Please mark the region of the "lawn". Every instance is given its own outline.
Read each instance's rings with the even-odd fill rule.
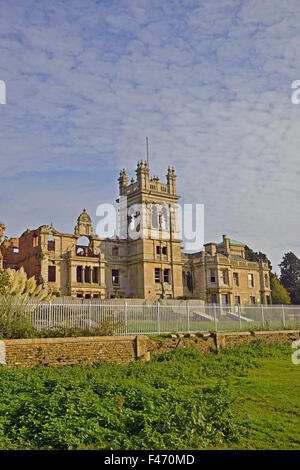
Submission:
[[[203,353],[189,349],[182,349],[152,358],[149,363],[137,362],[128,366],[109,363],[101,363],[94,366],[37,367],[31,370],[0,368],[0,449],[148,449],[152,450],[197,449],[300,449],[300,366],[291,362],[291,346],[259,343],[216,353]]]
[[[232,411],[238,414],[243,421],[247,429],[247,434],[239,437],[238,442],[223,444],[217,448],[222,449],[282,449],[300,449],[300,365],[294,365],[291,360],[291,353],[288,348],[286,357],[267,357],[257,359],[258,369],[247,370],[247,376],[238,376],[234,374],[228,376],[228,383],[234,394],[235,398],[232,407]]]

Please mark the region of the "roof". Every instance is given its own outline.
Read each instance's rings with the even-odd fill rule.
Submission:
[[[245,244],[239,241],[233,240],[234,239],[229,239],[230,245],[246,246],[245,245]],[[222,243],[217,244],[217,246],[223,246],[224,244],[224,242],[220,242]]]

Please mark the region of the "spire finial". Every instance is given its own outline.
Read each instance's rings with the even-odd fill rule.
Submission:
[[[149,169],[149,140],[147,136],[146,138],[146,143],[147,159],[147,165]]]

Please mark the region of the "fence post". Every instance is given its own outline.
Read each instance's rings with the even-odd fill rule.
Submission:
[[[215,303],[213,307],[214,317],[214,326],[216,332],[217,330],[217,318],[216,309],[216,305]]]
[[[51,328],[53,324],[53,314],[52,309],[53,311],[53,305],[51,299],[49,303],[50,305],[49,319],[49,323],[48,327]]]
[[[282,303],[282,322],[284,327],[286,326],[285,315],[284,305]]]
[[[261,307],[261,320],[263,328],[265,326],[264,313],[264,307],[262,302]]]
[[[92,326],[91,310],[91,308],[92,304],[90,300],[89,305],[89,328],[93,327]]]
[[[239,323],[239,327],[240,331],[242,329],[241,314],[240,309],[240,305],[238,305],[238,313]]]
[[[124,316],[125,330],[125,334],[127,334],[127,303],[125,300],[124,305]]]
[[[189,314],[189,309],[190,311],[189,306],[190,308],[189,303],[188,301],[187,304],[187,332],[190,333],[190,326],[189,321],[190,323]]]
[[[157,322],[158,334],[160,334],[160,306],[158,301],[157,303]]]

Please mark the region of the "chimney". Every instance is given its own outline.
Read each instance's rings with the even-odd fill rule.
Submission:
[[[230,253],[230,239],[225,235],[223,235],[224,250],[226,255],[229,255]]]
[[[205,247],[205,252],[210,254],[211,256],[215,256],[216,254],[216,243],[208,243],[204,245]]]

